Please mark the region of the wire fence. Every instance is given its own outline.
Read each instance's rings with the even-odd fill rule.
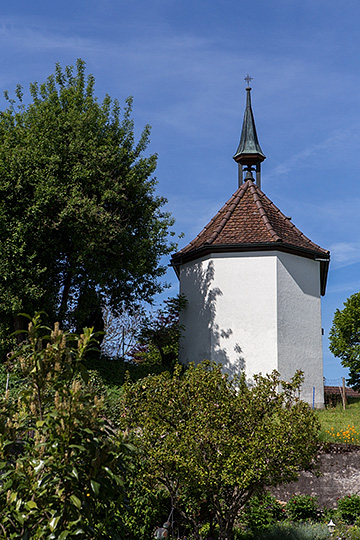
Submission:
[[[342,386],[343,384],[343,378],[329,379],[324,377],[324,386]]]
[[[360,392],[357,391],[350,387],[346,386],[346,381],[345,377],[338,378],[334,379],[329,379],[324,377],[324,391],[325,405],[333,406],[342,401],[344,409],[346,408],[347,402],[349,398],[353,399],[354,397],[356,400],[360,399]]]

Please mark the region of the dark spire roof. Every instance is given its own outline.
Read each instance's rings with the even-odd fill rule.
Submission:
[[[330,256],[329,252],[314,243],[308,238],[273,204],[253,181],[249,179],[243,183],[230,199],[205,227],[195,239],[172,257],[172,264],[177,272],[182,264],[202,257],[211,253],[222,253],[252,251],[283,251],[320,261],[321,289],[321,294],[325,294],[327,275]]]
[[[267,158],[263,153],[260,146],[256,130],[255,122],[251,105],[251,88],[247,86],[246,90],[247,94],[246,103],[240,142],[233,159],[238,162],[245,161],[244,157],[246,160],[247,165],[252,158],[254,166],[258,160],[261,162]]]

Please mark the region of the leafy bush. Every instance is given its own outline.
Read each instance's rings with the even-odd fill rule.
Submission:
[[[282,523],[284,524],[279,524],[270,528],[259,532],[256,536],[256,540],[325,540],[331,537],[328,529],[325,524],[311,523],[293,524],[295,523]]]
[[[338,525],[337,526],[333,534],[333,538],[336,538],[336,540],[360,540],[360,527],[356,526],[348,526],[343,523]]]
[[[27,341],[17,351],[11,360],[13,367],[21,373],[24,382],[19,389],[17,404],[3,395],[0,400],[0,537],[8,539],[63,539],[75,536],[80,540],[89,538],[120,539],[122,524],[120,514],[126,504],[123,483],[125,456],[129,453],[129,449],[104,418],[101,401],[86,383],[87,373],[83,361],[94,340],[91,329],[86,329],[79,338],[62,332],[56,324],[53,331],[43,326],[38,313],[30,322]]]
[[[262,497],[253,496],[245,507],[240,519],[243,524],[248,528],[254,531],[263,529],[268,527],[283,519],[285,516],[285,511],[283,507],[276,499],[276,498],[269,493],[265,493]]]
[[[360,516],[360,496],[355,494],[349,495],[338,500],[338,513],[341,518],[348,523],[353,524]]]
[[[289,518],[293,521],[297,521],[316,520],[320,513],[317,498],[307,495],[294,495],[288,502],[286,506],[286,513]]]

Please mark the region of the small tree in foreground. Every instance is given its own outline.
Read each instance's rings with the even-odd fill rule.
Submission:
[[[297,397],[303,374],[297,373],[290,383],[282,382],[277,371],[266,377],[256,376],[254,385],[249,387],[243,374],[230,380],[216,363],[205,362],[196,367],[192,364],[183,375],[180,365],[171,376],[168,372],[144,379],[135,384],[126,383],[124,387],[123,418],[124,425],[129,429],[136,444],[141,448],[144,458],[141,473],[145,485],[162,485],[168,492],[176,509],[187,522],[195,538],[200,539],[201,518],[199,512],[200,505],[207,508],[207,516],[212,516],[219,527],[219,540],[232,539],[235,519],[250,497],[262,491],[265,487],[295,480],[301,470],[311,467],[317,448],[318,422],[308,405]]]
[[[24,378],[17,402],[13,403],[4,395],[0,402],[0,539],[24,539],[107,538],[120,539],[121,526],[120,511],[124,506],[123,473],[124,457],[128,449],[103,417],[101,402],[86,384],[87,372],[83,364],[85,354],[93,344],[94,338],[91,329],[86,329],[79,338],[62,332],[56,324],[53,331],[41,325],[40,315],[36,315],[30,322],[27,340],[10,361],[14,369],[18,369]]]

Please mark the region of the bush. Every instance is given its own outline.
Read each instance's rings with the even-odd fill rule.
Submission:
[[[333,538],[336,538],[336,540],[360,540],[360,527],[356,526],[356,525],[352,527],[344,524],[339,524],[336,528],[333,534]]]
[[[353,524],[360,516],[360,496],[355,494],[349,495],[343,498],[338,500],[338,513],[339,517],[348,523]]]
[[[290,520],[294,521],[298,521],[315,520],[320,516],[320,510],[318,504],[317,498],[307,495],[294,495],[288,502],[286,506],[286,513]]]
[[[30,322],[27,341],[15,353],[11,361],[13,368],[22,374],[23,383],[19,389],[17,402],[8,399],[6,395],[0,396],[0,537],[8,539],[62,539],[75,537],[81,540],[90,538],[119,539],[122,528],[121,514],[125,507],[124,478],[124,465],[129,449],[104,418],[102,403],[86,383],[88,374],[83,364],[86,352],[92,346],[93,340],[91,329],[85,329],[84,334],[78,337],[63,333],[56,324],[53,331],[43,326],[38,313]]]
[[[295,523],[283,523],[262,531],[256,535],[256,540],[325,540],[331,537],[327,526],[323,524],[311,523],[293,524]]]
[[[247,505],[246,505],[242,514],[240,520],[246,527],[254,531],[261,530],[270,526],[281,520],[285,517],[285,512],[283,506],[277,501],[275,497],[268,493],[267,493],[260,497],[255,496],[251,498]]]

